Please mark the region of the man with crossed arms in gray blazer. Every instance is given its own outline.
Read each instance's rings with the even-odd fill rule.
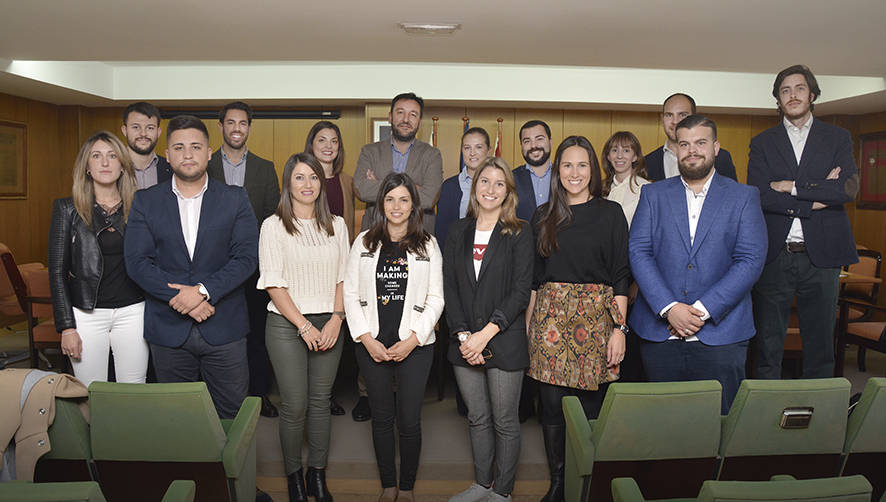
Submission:
[[[423,219],[425,228],[432,236],[434,232],[434,208],[443,180],[442,157],[438,149],[415,138],[422,120],[424,103],[422,98],[410,92],[400,94],[393,98],[389,114],[389,121],[391,125],[391,138],[365,145],[361,151],[354,176],[354,185],[358,192],[359,199],[367,203],[367,210],[363,218],[361,227],[363,231],[368,228],[372,213],[375,209],[373,205],[381,182],[391,172],[406,172],[418,186],[421,207],[424,211]]]

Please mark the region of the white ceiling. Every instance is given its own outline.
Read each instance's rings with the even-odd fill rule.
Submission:
[[[127,67],[145,65],[174,70],[184,79],[196,62],[235,66],[258,62],[299,67],[307,62],[443,63],[523,66],[526,80],[545,87],[545,67],[698,70],[718,81],[718,73],[766,75],[769,81],[778,70],[796,62],[809,65],[816,74],[837,77],[874,77],[856,93],[861,101],[853,101],[851,92],[839,96],[840,111],[886,109],[886,93],[870,89],[886,75],[886,0],[566,0],[545,2],[517,0],[445,0],[413,2],[328,0],[324,2],[269,0],[254,2],[226,0],[159,0],[136,2],[129,0],[0,0],[0,71],[11,61],[104,62],[115,69],[107,82],[77,86],[63,78],[41,79],[16,73],[0,78],[0,91],[58,102],[108,103],[133,98],[114,72],[128,72]],[[463,27],[449,36],[409,36],[397,27],[398,22],[457,22]],[[288,93],[260,94],[261,82],[253,82],[249,94],[276,101],[336,100],[329,96]],[[599,99],[602,104],[647,105],[645,101]],[[710,106],[756,108],[754,103],[733,105],[712,99]],[[409,78],[389,84],[399,90],[415,88]],[[374,99],[364,95],[340,95],[338,99]],[[175,95],[143,96],[173,102]],[[475,86],[506,86],[485,80]],[[528,95],[508,100],[534,99]]]

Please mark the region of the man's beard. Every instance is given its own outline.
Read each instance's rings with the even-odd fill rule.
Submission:
[[[550,157],[550,151],[546,151],[540,148],[534,148],[527,151],[524,155],[524,159],[526,162],[528,164],[536,167],[544,165],[547,163]],[[541,157],[537,160],[530,159],[530,155],[536,151],[542,151],[543,153]]]
[[[392,127],[391,132],[393,137],[396,141],[405,143],[414,141],[413,140],[416,136],[417,132],[417,128],[410,133],[406,135],[401,135],[396,127]]]
[[[699,166],[695,167],[691,167],[685,164],[682,158],[678,163],[678,169],[682,177],[686,180],[696,180],[705,179],[714,167],[715,158],[711,158],[709,163],[704,162]]]
[[[149,145],[145,148],[141,148],[137,146],[136,142],[140,138],[136,138],[136,141],[131,141],[127,141],[129,148],[137,154],[142,155],[146,155],[152,152],[156,146],[157,140],[151,141]]]

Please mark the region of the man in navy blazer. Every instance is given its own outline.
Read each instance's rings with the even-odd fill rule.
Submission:
[[[783,69],[777,76],[772,91],[783,119],[781,123],[755,136],[750,143],[748,184],[758,186],[768,232],[769,244],[766,267],[753,292],[755,315],[758,333],[756,360],[756,378],[780,379],[785,334],[795,296],[803,351],[802,378],[825,378],[834,375],[834,352],[833,337],[839,288],[840,267],[858,262],[856,247],[845,204],[854,199],[858,189],[858,179],[851,137],[848,131],[813,118],[813,103],[821,91],[811,70],[802,64]]]
[[[550,126],[541,120],[531,120],[522,125],[519,133],[523,158],[526,163],[513,169],[518,201],[516,212],[518,218],[530,221],[537,207],[547,202],[549,197],[552,166],[550,156],[552,146]]]
[[[209,179],[205,171],[211,153],[206,127],[197,117],[179,116],[169,121],[167,135],[167,156],[174,172],[171,180],[137,192],[128,219],[124,250],[127,273],[146,292],[145,337],[150,344],[158,381],[163,382],[195,381],[201,376],[206,383],[220,417],[233,419],[247,393],[248,377],[245,337],[250,329],[242,285],[257,267],[258,226],[245,190]]]
[[[678,175],[676,138],[675,134],[676,126],[681,120],[690,115],[696,114],[696,103],[692,97],[683,93],[675,93],[665,99],[661,116],[662,125],[667,139],[664,145],[653,151],[645,156],[648,178],[651,182],[658,181]],[[715,168],[718,174],[737,180],[736,171],[730,154],[725,148],[720,148],[715,159]]]
[[[630,230],[630,263],[640,291],[630,317],[630,324],[642,339],[641,356],[650,381],[673,381],[715,379],[723,386],[722,411],[727,414],[744,374],[748,340],[755,335],[750,291],[763,269],[766,250],[766,232],[757,190],[722,176],[713,169],[719,144],[716,140],[716,125],[702,115],[689,115],[676,126],[680,176],[644,186]]]

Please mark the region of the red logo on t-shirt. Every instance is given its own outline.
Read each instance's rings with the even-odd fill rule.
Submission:
[[[476,261],[482,261],[484,255],[487,248],[487,244],[473,244],[473,259]]]

